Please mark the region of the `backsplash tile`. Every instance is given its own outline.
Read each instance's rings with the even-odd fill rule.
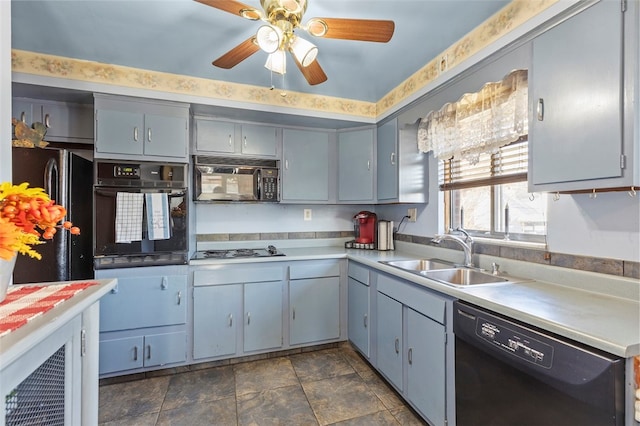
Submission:
[[[523,248],[476,242],[474,246],[474,254],[480,254],[560,267],[640,279],[640,262],[626,261],[615,259],[580,256],[568,254],[556,253],[528,248]],[[317,232],[288,232],[267,233],[199,234],[195,237],[197,242],[272,240],[351,238],[355,235],[352,231],[319,231]],[[431,243],[432,237],[419,236],[406,234],[396,234],[395,240],[405,242],[426,245],[435,245]],[[463,250],[457,243],[450,241],[443,241],[437,246],[450,249]]]

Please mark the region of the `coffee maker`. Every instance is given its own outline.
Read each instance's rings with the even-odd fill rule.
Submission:
[[[376,214],[368,211],[361,211],[354,216],[354,223],[355,243],[365,244],[369,244],[373,245],[375,243],[376,219]]]

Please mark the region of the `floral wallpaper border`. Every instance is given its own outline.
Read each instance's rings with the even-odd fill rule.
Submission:
[[[437,78],[442,72],[459,64],[560,0],[514,0],[431,61],[376,103],[296,92],[290,92],[284,97],[268,88],[146,70],[12,49],[12,70],[15,72],[87,82],[197,96],[207,98],[267,105],[352,116],[356,118],[373,119],[392,108]]]

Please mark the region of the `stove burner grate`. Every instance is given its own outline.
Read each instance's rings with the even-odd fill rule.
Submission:
[[[258,254],[255,250],[251,249],[237,249],[232,251],[232,256],[235,257],[250,257],[257,256]]]
[[[205,256],[205,257],[216,258],[224,258],[228,256],[229,250],[209,250],[204,252]]]

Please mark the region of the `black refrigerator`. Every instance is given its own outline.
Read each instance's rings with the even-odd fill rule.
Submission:
[[[57,232],[53,239],[34,247],[42,256],[41,260],[32,259],[27,255],[18,255],[14,271],[13,280],[14,284],[90,279],[93,278],[92,225],[92,197],[93,165],[92,161],[66,149],[47,148],[25,148],[13,147],[12,152],[12,180],[15,185],[27,181],[30,187],[42,187],[49,194],[50,198],[67,209],[66,220],[72,221],[74,225],[80,227],[81,235],[72,235],[68,232]]]

